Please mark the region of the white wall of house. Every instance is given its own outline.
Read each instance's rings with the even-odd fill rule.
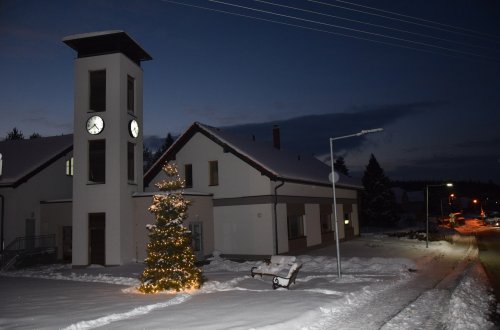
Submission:
[[[214,225],[215,249],[225,254],[264,255],[270,255],[274,253],[273,236],[274,232],[272,218],[272,204],[258,204],[254,205],[244,205],[217,207],[214,208]]]
[[[186,188],[187,192],[192,191],[196,192],[198,191],[214,193],[214,199],[221,198],[230,198],[261,195],[266,195],[270,194],[270,188],[269,179],[253,168],[230,153],[224,153],[222,148],[204,135],[200,133],[196,133],[184,146],[176,155],[176,159],[181,175],[184,176],[184,164],[192,164],[193,184],[193,188]],[[209,161],[218,161],[219,185],[213,186],[209,186]],[[153,183],[165,178],[163,171],[160,171],[158,175],[151,181]],[[156,189],[152,183],[146,191],[155,191]]]
[[[63,259],[63,227],[68,226],[72,226],[72,203],[69,199],[65,201],[55,201],[47,203],[43,203],[40,205],[41,225],[41,235],[55,234],[57,251],[57,257],[59,260]]]
[[[307,241],[307,246],[312,246],[321,244],[321,238],[320,215],[320,208],[319,204],[306,204],[305,207],[305,222]]]
[[[0,188],[0,194],[4,195],[5,200],[4,229],[5,230],[4,237],[5,247],[17,237],[21,237],[26,235],[26,219],[33,219],[35,226],[35,230],[33,235],[41,235],[40,208],[40,200],[47,200],[67,198],[71,198],[72,182],[72,177],[66,176],[65,172],[66,160],[70,158],[73,153],[68,153],[68,155],[59,159],[25,182],[14,188]],[[4,167],[7,160],[4,160]]]
[[[287,209],[286,204],[281,203],[277,205],[277,216],[278,238],[278,253],[284,253],[289,251],[288,238],[288,234],[287,213]]]

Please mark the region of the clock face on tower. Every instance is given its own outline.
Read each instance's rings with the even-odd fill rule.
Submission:
[[[139,128],[138,124],[136,120],[131,120],[129,123],[129,133],[131,137],[136,138],[138,138],[137,137],[139,133]]]
[[[91,116],[87,121],[86,126],[87,130],[90,134],[95,135],[101,133],[104,127],[104,123],[103,119],[99,116]]]

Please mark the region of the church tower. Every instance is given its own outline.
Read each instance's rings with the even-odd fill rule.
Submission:
[[[133,244],[134,227],[132,193],[143,191],[142,167],[143,163],[143,73],[140,61],[151,60],[151,56],[123,31],[106,31],[84,34],[74,35],[63,38],[63,42],[76,51],[74,86],[74,164],[72,216],[73,229],[72,246],[72,259],[74,267],[82,267],[90,264],[117,265],[132,261],[135,255]]]

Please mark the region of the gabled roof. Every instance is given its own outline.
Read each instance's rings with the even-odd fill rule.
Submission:
[[[23,140],[10,140],[0,141],[0,151],[3,163],[2,170],[2,174],[0,177],[0,187],[16,187],[25,182],[38,173],[65,155],[73,149],[73,135],[60,135],[62,136],[45,137]]]
[[[174,160],[177,153],[196,133],[202,134],[222,147],[225,152],[229,152],[256,169],[269,178],[274,181],[282,181],[329,186],[331,186],[328,176],[331,171],[331,167],[312,156],[304,156],[274,148],[271,143],[253,141],[252,137],[228,132],[223,130],[205,125],[196,122],[189,127],[145,174],[145,185],[148,185],[153,178],[157,175],[166,161]],[[341,175],[337,185],[359,189],[362,189],[361,183],[356,179]]]

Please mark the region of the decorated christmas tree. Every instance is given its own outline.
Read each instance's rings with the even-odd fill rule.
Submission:
[[[180,178],[176,164],[169,163],[162,167],[168,178],[156,184],[162,193],[153,196],[153,202],[149,209],[155,216],[156,220],[155,225],[148,225],[150,242],[147,247],[147,256],[145,260],[146,266],[140,278],[141,284],[138,289],[144,293],[153,293],[172,290],[179,291],[200,288],[202,277],[200,269],[195,266],[195,257],[192,250],[190,233],[182,223],[187,217],[187,211],[189,202],[185,200],[182,194],[185,182]]]

